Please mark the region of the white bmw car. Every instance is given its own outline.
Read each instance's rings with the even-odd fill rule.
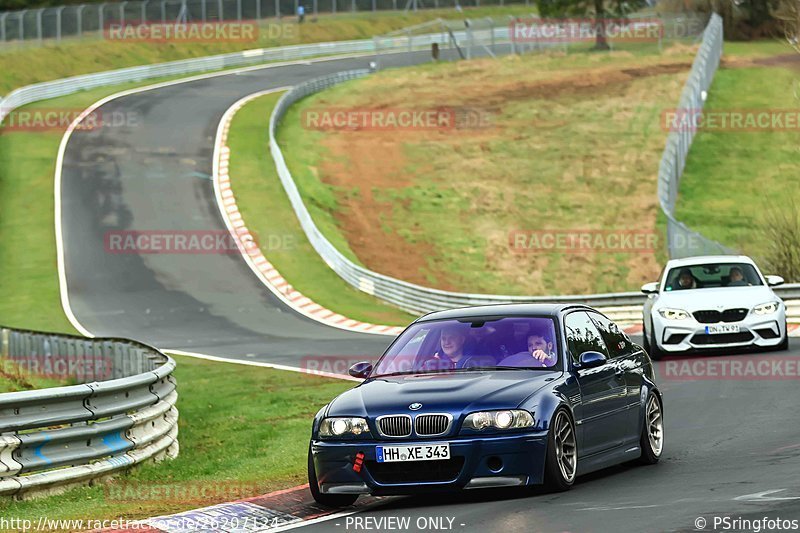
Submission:
[[[644,305],[643,330],[645,348],[654,360],[667,354],[693,352],[709,349],[723,349],[749,346],[782,350],[788,348],[785,304],[771,289],[785,281],[779,276],[764,276],[753,261],[745,256],[703,256],[668,261],[659,281],[646,284],[641,289],[648,297]]]

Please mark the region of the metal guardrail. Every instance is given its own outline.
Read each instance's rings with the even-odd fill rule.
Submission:
[[[678,196],[679,185],[689,151],[696,132],[694,127],[682,127],[669,133],[658,172],[658,196],[661,207],[667,219],[667,244],[670,258],[680,258],[700,255],[731,254],[735,251],[689,228],[675,217],[675,208]],[[723,45],[723,29],[721,17],[715,13],[711,17],[704,33],[703,38],[675,112],[682,117],[690,117],[703,108],[706,96],[720,61]]]
[[[276,139],[276,129],[291,105],[305,97],[343,82],[367,76],[370,70],[354,70],[318,78],[298,85],[283,95],[276,105],[269,122],[270,149],[279,177],[292,205],[294,211],[308,239],[316,251],[329,266],[350,285],[357,289],[414,314],[420,314],[447,308],[504,303],[565,302],[583,303],[597,307],[637,306],[643,303],[645,296],[638,292],[586,295],[552,296],[540,297],[530,296],[494,295],[451,292],[421,286],[378,273],[355,263],[343,255],[322,233],[316,225],[304,203]],[[800,298],[800,283],[776,288],[776,292],[785,299]]]
[[[79,484],[98,477],[109,475],[150,458],[176,457],[178,452],[178,420],[176,383],[172,375],[175,365],[174,360],[154,348],[129,340],[80,337],[20,330],[0,327],[0,372],[13,379],[23,379],[32,374],[77,383],[66,386],[0,394],[0,495],[9,496]]]

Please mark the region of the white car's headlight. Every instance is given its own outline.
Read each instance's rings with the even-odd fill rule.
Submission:
[[[780,307],[780,302],[768,302],[755,306],[753,309],[754,314],[759,315],[765,315],[772,314],[778,311]]]
[[[663,308],[658,310],[659,314],[664,318],[668,320],[683,320],[689,318],[689,313],[685,311],[680,309],[670,308]]]
[[[369,428],[365,419],[356,417],[336,417],[332,418],[326,418],[321,422],[319,430],[320,437],[337,437],[347,435],[352,435],[357,436],[365,433],[369,433]]]
[[[464,428],[476,430],[482,430],[486,428],[510,429],[532,427],[535,421],[532,413],[524,410],[502,410],[498,411],[485,411],[472,413],[467,416],[464,423]]]

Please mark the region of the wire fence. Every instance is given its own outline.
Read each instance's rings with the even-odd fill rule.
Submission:
[[[98,36],[102,38],[109,27],[131,25],[257,21],[287,17],[296,17],[300,6],[304,8],[306,17],[315,17],[322,14],[432,9],[514,5],[529,5],[530,0],[254,0],[131,0],[120,2],[108,2],[0,12],[0,43],[59,41],[68,38]]]
[[[735,251],[690,229],[676,218],[675,213],[681,177],[686,164],[687,157],[697,129],[683,127],[670,132],[659,168],[658,181],[658,196],[661,207],[667,219],[667,241],[670,258],[679,258],[703,255],[736,253]],[[676,110],[678,114],[695,113],[701,110],[704,106],[708,91],[720,62],[723,48],[723,30],[721,16],[713,14],[703,35],[703,39],[682,93]]]

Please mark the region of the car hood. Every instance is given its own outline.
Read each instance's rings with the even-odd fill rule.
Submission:
[[[330,404],[328,416],[379,416],[383,414],[411,413],[409,406],[413,403],[422,403],[422,408],[417,412],[447,412],[456,416],[460,413],[487,409],[507,409],[517,407],[527,398],[560,376],[561,372],[514,370],[510,371],[420,374],[372,379],[340,395]]]
[[[681,309],[690,312],[701,310],[707,310],[737,308],[751,309],[757,305],[778,299],[771,289],[767,285],[763,286],[722,288],[695,289],[689,290],[663,292],[659,297],[655,307],[660,308],[668,307]]]

